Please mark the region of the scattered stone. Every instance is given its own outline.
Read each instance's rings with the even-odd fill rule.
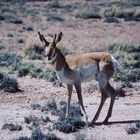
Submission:
[[[22,130],[22,126],[18,125],[15,125],[11,123],[9,124],[4,124],[2,127],[2,129],[9,129],[11,131],[18,131]]]

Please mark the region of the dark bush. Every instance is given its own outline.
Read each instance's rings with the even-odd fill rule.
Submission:
[[[38,126],[34,126],[33,129],[31,137],[31,140],[62,140],[55,135],[56,134],[50,133],[49,133],[46,135],[43,133],[42,132]]]
[[[2,129],[9,129],[11,131],[18,131],[22,130],[22,127],[20,125],[16,125],[11,123],[9,124],[4,124],[2,127]]]
[[[3,77],[1,73],[0,80],[0,89],[5,91],[6,92],[13,93],[21,91],[18,86],[18,83],[16,79],[14,78],[12,78],[8,76],[3,75]]]
[[[81,120],[81,113],[80,106],[76,104],[72,104],[70,107],[70,110],[68,115],[66,119],[65,116],[65,114],[66,104],[62,104],[63,107],[60,107],[59,111],[60,113],[59,112],[59,117],[58,121],[55,125],[55,128],[62,132],[66,133],[75,132],[84,127],[86,124],[85,122]]]
[[[31,140],[31,138],[29,138],[25,136],[26,137],[23,136],[21,137],[20,137],[17,139],[15,140]]]
[[[65,20],[61,17],[62,16],[52,14],[48,14],[47,17],[47,21],[62,22]]]
[[[38,59],[42,59],[43,57],[44,47],[39,46],[41,45],[35,44],[32,46],[31,46],[25,50],[25,54],[28,58],[33,60]]]
[[[108,17],[110,18],[106,18],[103,22],[112,23],[119,23],[119,20],[118,19],[113,17]]]
[[[47,110],[51,111],[52,110],[57,110],[57,105],[55,100],[53,99],[49,100],[48,100],[45,106],[47,109]]]

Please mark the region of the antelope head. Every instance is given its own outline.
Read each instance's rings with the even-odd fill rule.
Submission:
[[[58,50],[56,46],[59,41],[60,43],[62,36],[62,32],[61,32],[57,35],[55,34],[52,42],[47,41],[43,35],[44,34],[42,34],[39,32],[38,31],[39,37],[41,41],[44,45],[45,50],[45,54],[44,54],[47,60],[50,61],[55,61],[53,60],[57,58],[56,57],[57,53],[56,53]]]

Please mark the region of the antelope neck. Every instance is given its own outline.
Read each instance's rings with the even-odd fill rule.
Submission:
[[[56,52],[56,53],[52,59],[53,59],[52,62],[53,65],[55,70],[58,71],[60,71],[65,68],[69,68],[69,67],[64,57],[59,50],[57,51]]]

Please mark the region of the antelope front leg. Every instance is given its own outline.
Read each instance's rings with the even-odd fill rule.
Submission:
[[[77,82],[79,83],[76,83],[74,84],[77,94],[79,102],[81,107],[84,112],[86,120],[86,123],[88,121],[88,117],[83,104],[83,100],[81,90],[81,83]]]
[[[73,85],[69,84],[67,84],[68,94],[68,99],[66,111],[66,118],[68,116],[70,107],[71,95],[72,95]]]

